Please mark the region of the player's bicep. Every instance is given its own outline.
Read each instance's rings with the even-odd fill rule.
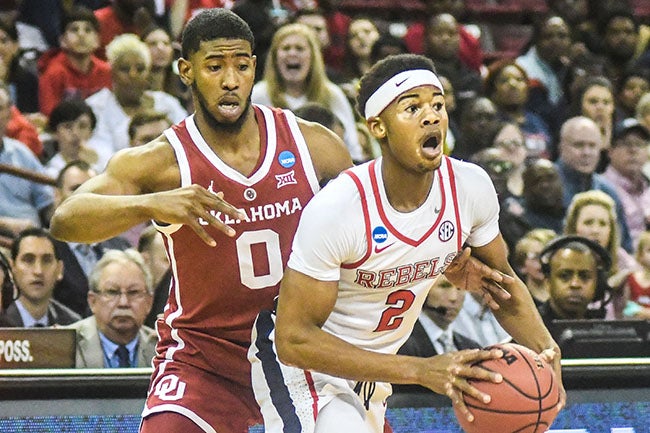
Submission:
[[[338,281],[324,281],[316,279],[293,269],[287,267],[281,284],[277,312],[277,325],[278,341],[283,335],[288,338],[301,340],[305,338],[310,329],[319,328],[324,324],[334,307],[337,298],[338,286]]]
[[[320,184],[324,185],[330,180],[338,176],[339,173],[353,166],[350,154],[344,142],[335,133],[324,127],[318,124],[312,123],[307,123],[301,120],[299,123],[300,128],[305,138]]]

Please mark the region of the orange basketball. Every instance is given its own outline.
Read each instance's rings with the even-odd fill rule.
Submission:
[[[486,381],[469,381],[474,387],[491,396],[491,402],[486,404],[468,395],[464,395],[465,404],[474,416],[474,421],[469,423],[454,406],[455,413],[460,425],[466,433],[542,433],[548,430],[558,413],[557,406],[560,396],[558,383],[552,368],[533,351],[518,344],[509,343],[491,346],[503,350],[504,355],[501,359],[483,361],[475,365],[490,371],[501,373],[504,380],[499,384]]]

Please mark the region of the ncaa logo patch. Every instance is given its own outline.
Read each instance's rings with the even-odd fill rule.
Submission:
[[[372,233],[372,237],[375,243],[382,243],[386,241],[388,238],[388,234],[386,228],[382,226],[378,226],[373,229]]]
[[[280,153],[278,157],[278,161],[281,166],[285,168],[290,168],[294,166],[296,162],[296,160],[295,156],[291,151],[287,151],[285,150]]]
[[[445,242],[449,241],[453,236],[455,232],[455,228],[453,224],[448,220],[442,223],[439,229],[438,234],[440,241]]]

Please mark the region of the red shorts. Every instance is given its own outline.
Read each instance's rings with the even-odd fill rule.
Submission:
[[[248,433],[250,425],[262,424],[262,417],[251,388],[244,386],[208,372],[186,364],[171,361],[160,363],[154,371],[143,413],[143,424],[146,423],[146,417],[151,414],[168,411],[178,413],[188,418],[208,433]]]

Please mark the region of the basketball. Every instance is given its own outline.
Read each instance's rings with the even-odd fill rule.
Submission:
[[[548,430],[558,413],[556,406],[560,400],[559,386],[552,367],[541,359],[534,351],[520,345],[510,343],[491,346],[503,350],[504,356],[498,359],[483,361],[474,365],[493,372],[501,373],[503,381],[499,384],[487,381],[470,380],[470,385],[491,396],[491,402],[486,404],[468,395],[464,395],[464,401],[468,409],[474,416],[474,421],[469,423],[454,405],[455,415],[465,433],[542,433]]]

